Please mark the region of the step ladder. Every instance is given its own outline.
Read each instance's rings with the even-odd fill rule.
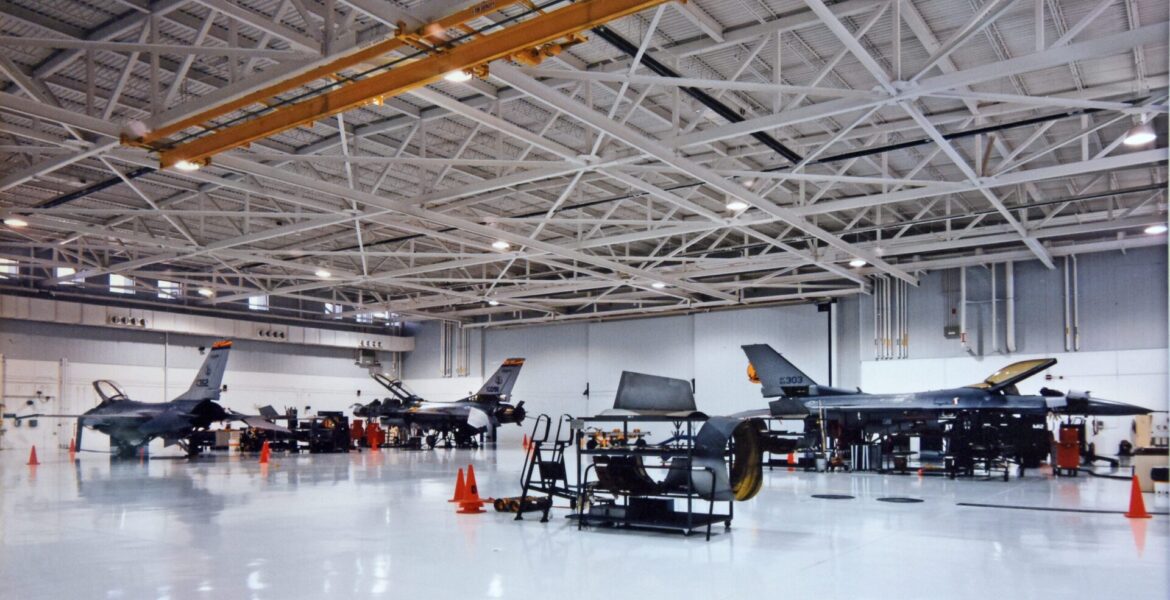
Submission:
[[[530,493],[547,495],[547,502],[543,503],[542,517],[540,522],[547,522],[554,496],[567,499],[575,506],[577,494],[573,486],[568,483],[565,459],[565,450],[572,442],[572,428],[567,426],[573,418],[566,414],[560,416],[554,435],[550,441],[551,417],[546,414],[541,414],[536,418],[530,438],[530,450],[526,456],[522,474],[522,499],[527,498]],[[523,520],[523,511],[517,511],[515,520]]]

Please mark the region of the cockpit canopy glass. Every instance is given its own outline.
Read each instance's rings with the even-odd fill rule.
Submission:
[[[966,386],[971,388],[984,389],[1003,389],[1027,378],[1051,366],[1056,363],[1056,359],[1050,358],[1043,358],[1016,362],[1006,366],[993,373],[982,382]]]

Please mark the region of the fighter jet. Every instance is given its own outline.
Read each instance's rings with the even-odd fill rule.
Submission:
[[[426,432],[426,442],[432,448],[442,441],[462,447],[473,447],[475,435],[508,423],[521,424],[526,416],[522,401],[514,405],[507,403],[525,358],[508,358],[476,393],[454,402],[435,402],[427,401],[408,391],[400,380],[391,379],[380,373],[371,372],[371,376],[390,392],[392,396],[363,405],[353,405],[354,416],[380,420],[383,425],[398,426],[410,430],[416,427]]]
[[[163,438],[165,446],[178,445],[190,454],[198,450],[187,442],[193,432],[206,429],[215,421],[240,420],[252,427],[287,432],[286,428],[276,425],[257,416],[245,415],[226,409],[217,402],[220,397],[222,381],[232,341],[225,340],[214,343],[209,353],[188,390],[169,402],[149,403],[132,400],[111,380],[98,380],[93,382],[93,386],[101,400],[97,406],[80,415],[58,414],[40,414],[18,415],[10,413],[3,416],[20,420],[39,417],[77,419],[76,448],[81,451],[83,427],[89,427],[109,436],[115,456],[123,458],[133,457],[154,438]]]
[[[863,442],[867,436],[879,434],[939,432],[959,425],[968,430],[992,430],[1001,450],[1023,466],[1034,467],[1048,454],[1051,445],[1046,419],[1049,414],[1068,416],[1122,416],[1147,414],[1153,411],[1134,405],[1094,398],[1087,392],[1071,391],[1064,393],[1043,387],[1038,395],[1020,395],[1017,384],[1055,365],[1055,357],[1019,361],[996,371],[981,382],[958,388],[911,393],[885,394],[867,394],[858,389],[850,390],[819,385],[767,344],[742,345],[749,360],[748,374],[752,381],[762,384],[762,396],[777,399],[769,403],[770,415],[780,418],[801,418],[805,420],[805,440],[808,445],[823,448],[831,436],[839,446]]]

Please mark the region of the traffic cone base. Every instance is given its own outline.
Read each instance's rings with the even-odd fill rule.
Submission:
[[[1134,475],[1132,479],[1130,504],[1128,512],[1124,515],[1129,518],[1151,518],[1151,515],[1146,511],[1138,476]]]
[[[482,499],[478,494],[478,488],[475,477],[473,465],[469,465],[466,481],[466,488],[464,497],[459,501],[459,507],[456,512],[459,514],[476,514],[486,512],[482,509],[486,501],[491,501],[491,499]]]
[[[459,502],[466,496],[466,487],[463,470],[461,467],[458,471],[455,489],[453,496],[448,502],[454,503]]]
[[[35,445],[31,447],[30,452],[29,459],[27,465],[30,466],[37,466],[40,464],[38,460]]]

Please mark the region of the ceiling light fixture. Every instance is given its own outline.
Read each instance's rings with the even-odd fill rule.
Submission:
[[[486,302],[491,306],[496,306],[501,305],[499,301],[495,299],[490,299]]]
[[[325,269],[319,269],[315,271],[315,275],[319,278],[324,279],[328,279],[332,277],[332,273]]]
[[[850,267],[858,268],[862,267],[868,264],[864,259],[859,258],[855,258],[851,260],[848,263]]]
[[[1167,225],[1163,224],[1156,224],[1145,228],[1144,233],[1151,235],[1160,235],[1166,233],[1168,229]]]
[[[4,218],[3,223],[7,226],[13,228],[23,228],[28,226],[28,222],[22,218],[14,216]]]
[[[189,172],[193,172],[199,170],[204,166],[205,162],[187,160],[182,158],[174,163],[174,167],[180,171]]]
[[[215,295],[215,292],[211,288],[203,287],[197,290],[198,294],[205,297],[211,297]]]
[[[651,285],[652,288],[657,289],[663,289],[667,287],[667,284],[666,284],[662,282],[653,282]]]
[[[509,242],[502,240],[496,240],[490,245],[495,249],[503,251],[509,249],[511,245]]]
[[[1155,140],[1157,136],[1152,126],[1148,123],[1139,123],[1127,131],[1123,141],[1126,146],[1139,146],[1147,144]]]
[[[727,210],[734,212],[741,212],[749,208],[749,204],[739,199],[735,199],[728,202],[726,205]]]
[[[472,77],[472,74],[466,70],[454,70],[444,74],[443,78],[447,81],[455,83],[461,83],[469,81]]]

